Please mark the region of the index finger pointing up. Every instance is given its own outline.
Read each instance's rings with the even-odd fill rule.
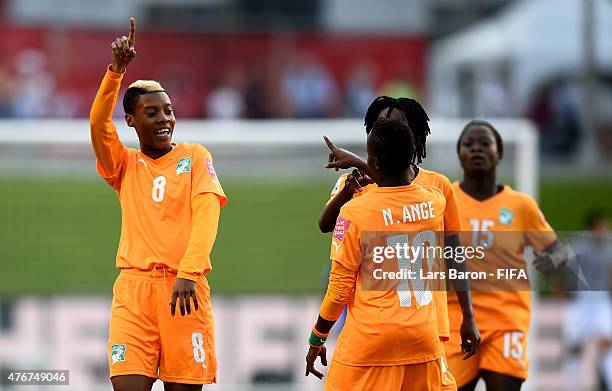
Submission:
[[[337,148],[336,147],[330,139],[325,135],[323,135],[324,140],[328,148],[332,151],[333,151]]]
[[[128,39],[129,46],[130,48],[134,48],[135,44],[135,34],[136,36],[135,29],[136,25],[135,20],[136,19],[132,17],[130,20],[130,31]]]

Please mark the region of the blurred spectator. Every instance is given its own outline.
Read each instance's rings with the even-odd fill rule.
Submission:
[[[297,55],[296,63],[284,74],[281,85],[282,92],[289,115],[294,117],[305,118],[315,118],[332,116],[337,113],[337,88],[328,70],[309,53],[302,53]]]
[[[82,106],[83,99],[81,95],[73,91],[56,91],[50,103],[49,101],[50,117],[59,118],[74,118],[82,114],[83,104]]]
[[[244,98],[242,93],[243,85],[243,76],[241,70],[235,67],[222,76],[218,84],[208,96],[206,100],[206,113],[207,117],[215,119],[233,119],[242,117],[245,110]]]
[[[580,98],[577,83],[566,78],[560,77],[543,84],[537,92],[534,101],[528,109],[527,116],[533,120],[537,125],[541,135],[541,149],[543,154],[549,156],[566,156],[574,153],[580,141],[579,106]]]
[[[595,128],[595,140],[596,146],[599,150],[599,155],[609,161],[612,161],[612,110],[609,109],[612,107],[612,75],[603,75],[600,83],[597,84],[595,90],[595,99],[593,99],[594,106]]]
[[[266,70],[264,65],[261,63],[251,67],[246,84],[244,96],[245,107],[244,114],[245,117],[255,119],[267,118],[272,114],[269,109],[271,98],[268,93],[268,87],[266,79]]]
[[[346,104],[346,112],[349,117],[363,117],[369,105],[376,96],[375,76],[372,63],[366,62],[361,62],[356,64],[350,73],[346,82],[345,100]]]
[[[509,73],[506,69],[501,68],[482,80],[479,87],[480,103],[482,106],[482,111],[478,116],[489,117],[509,117],[513,115],[512,109],[514,106],[511,101]]]
[[[201,95],[194,83],[193,70],[189,67],[178,64],[173,64],[160,72],[157,78],[168,92],[172,100],[174,110],[178,118],[194,118],[202,115],[200,104],[201,100]]]
[[[14,89],[14,81],[11,75],[9,69],[5,65],[2,57],[0,57],[0,118],[3,118],[12,116],[12,109]]]
[[[384,84],[384,94],[418,97],[411,71],[404,61],[375,58],[369,55],[380,51],[373,42],[367,43],[365,52],[357,51],[350,57],[329,50],[329,41],[324,37],[318,37],[305,45],[309,50],[304,52],[302,40],[291,38],[276,41],[274,35],[226,37],[210,36],[210,44],[197,34],[188,34],[182,38],[160,32],[167,45],[177,48],[186,47],[183,38],[212,52],[222,42],[246,44],[248,50],[235,56],[222,56],[214,60],[200,54],[173,60],[169,57],[158,58],[155,51],[144,51],[138,56],[144,56],[128,77],[159,79],[169,92],[175,105],[177,116],[181,118],[324,118],[344,116],[361,117],[368,103],[380,92],[379,87]],[[61,32],[27,27],[7,27],[8,32],[16,34],[32,45],[16,53],[10,39],[0,48],[8,56],[0,61],[0,117],[43,118],[71,118],[88,116],[88,106],[96,92],[102,62],[97,59],[107,55],[108,48],[92,50],[88,46],[99,38],[97,33],[81,35],[88,29]],[[89,61],[93,61],[99,65],[79,68],[70,49],[76,43],[84,49]],[[223,74],[214,74],[209,80],[210,70],[223,69]],[[116,114],[121,116],[122,112],[119,104]],[[241,68],[232,69],[232,64],[238,64]],[[292,45],[278,44],[282,41]]]
[[[32,118],[47,117],[51,115],[50,105],[55,91],[55,82],[54,78],[47,70],[47,55],[38,49],[25,49],[18,54],[16,58],[16,71],[17,75],[15,83],[13,106],[13,112],[17,117]]]
[[[603,390],[612,390],[612,302],[610,294],[612,280],[611,276],[612,268],[612,238],[609,233],[609,218],[601,212],[594,212],[587,219],[587,225],[588,231],[573,238],[570,243],[578,265],[583,274],[585,282],[581,281],[567,314],[563,331],[564,341],[566,348],[565,366],[568,384],[572,390],[581,389],[586,389],[586,384],[585,368],[596,371],[595,378],[601,378],[608,387]],[[597,357],[588,357],[585,353],[592,344],[595,348]],[[590,359],[588,365],[581,365],[585,359]]]

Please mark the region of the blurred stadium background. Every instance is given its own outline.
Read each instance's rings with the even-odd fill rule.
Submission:
[[[363,114],[371,99],[377,95],[410,96],[423,101],[432,118],[432,140],[424,166],[460,179],[453,141],[466,119],[488,117],[509,140],[529,133],[522,147],[509,150],[502,167],[503,178],[537,197],[547,218],[555,230],[583,230],[585,215],[595,208],[612,215],[612,2],[608,0],[317,0],[288,2],[280,0],[0,0],[0,213],[0,368],[71,369],[71,386],[49,388],[77,390],[108,389],[106,347],[111,288],[116,274],[114,259],[119,233],[119,207],[112,190],[95,174],[93,154],[88,144],[88,111],[110,56],[110,41],[127,32],[129,16],[137,17],[137,57],[129,68],[124,86],[137,78],[159,79],[170,92],[178,119],[174,140],[202,141],[215,155],[217,171],[230,201],[223,213],[209,280],[213,290],[220,371],[216,390],[296,390],[323,389],[318,380],[303,377],[305,341],[323,293],[330,238],[318,232],[317,218],[338,176],[321,168],[328,154],[320,136],[327,132],[341,144],[363,151]],[[594,360],[583,365],[582,389],[566,381],[575,375],[564,373],[561,329],[568,299],[561,293],[548,293],[539,297],[531,358],[533,378],[526,387],[531,390],[599,389]],[[119,106],[117,121],[121,138],[134,145],[134,135],[123,123]],[[0,381],[0,389],[15,389]]]

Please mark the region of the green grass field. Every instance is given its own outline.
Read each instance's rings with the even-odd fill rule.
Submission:
[[[51,179],[0,179],[0,295],[68,293],[110,293],[115,275],[114,258],[119,236],[120,220],[119,204],[114,192],[102,181]],[[294,294],[320,292],[323,284],[323,271],[329,252],[329,236],[319,233],[317,223],[318,215],[333,183],[317,181],[289,182],[226,182],[224,186],[230,201],[223,211],[219,233],[213,254],[213,271],[209,278],[215,294],[274,293],[290,293]],[[541,187],[541,206],[550,223],[558,230],[579,230],[585,215],[592,208],[602,208],[612,215],[612,183],[593,180],[584,180],[579,183],[544,183]]]

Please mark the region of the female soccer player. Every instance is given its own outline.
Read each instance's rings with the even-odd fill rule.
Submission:
[[[463,227],[470,227],[470,232],[462,238],[462,243],[486,248],[483,261],[473,261],[468,265],[469,271],[480,271],[485,265],[498,265],[503,268],[524,268],[525,262],[523,255],[525,246],[531,246],[537,251],[543,251],[535,262],[536,268],[547,273],[559,268],[564,258],[563,249],[533,198],[497,183],[497,166],[503,155],[503,142],[498,132],[489,122],[476,120],[468,123],[463,130],[457,142],[457,150],[463,171],[463,180],[453,184],[459,203]],[[474,313],[482,335],[482,342],[476,355],[471,360],[462,360],[462,352],[458,349],[460,317],[460,308],[455,299],[449,295],[449,314],[451,326],[451,340],[445,347],[449,366],[461,391],[473,390],[482,376],[489,391],[508,391],[519,390],[527,375],[526,343],[530,316],[530,292],[509,289],[502,291],[473,291]]]
[[[324,344],[330,330],[346,305],[348,309],[347,320],[337,343],[325,385],[325,390],[350,391],[373,390],[402,391],[406,390],[439,391],[441,386],[442,362],[435,305],[431,295],[418,295],[408,290],[397,291],[397,282],[378,288],[367,287],[375,277],[367,271],[372,269],[372,249],[390,242],[416,243],[423,239],[431,246],[437,246],[435,232],[443,231],[446,200],[437,187],[411,184],[410,169],[415,151],[412,133],[405,123],[397,120],[382,119],[374,125],[367,139],[368,165],[379,186],[361,197],[355,198],[342,207],[333,235],[332,266],[329,285],[316,323],[309,339],[310,348],[306,360],[306,375],[311,373],[320,378],[324,376],[313,365],[318,356],[326,366],[326,350]],[[429,205],[429,212],[407,218],[407,205]]]
[[[451,183],[444,175],[418,167],[426,155],[426,139],[430,132],[428,115],[416,100],[408,98],[395,98],[380,96],[373,101],[367,110],[365,118],[366,134],[369,134],[376,121],[382,118],[396,119],[408,125],[414,137],[415,155],[409,170],[410,178],[415,184],[435,186],[444,194],[446,201],[444,220],[445,244],[449,246],[459,246],[458,234],[461,230],[458,206]],[[369,177],[369,168],[366,161],[346,149],[336,147],[327,137],[324,138],[331,152],[325,167],[338,169],[354,167],[358,169],[351,174],[344,174],[340,176],[319,219],[319,225],[322,232],[330,232],[333,228],[341,207],[353,198],[358,197],[377,187]],[[462,338],[461,348],[466,353],[465,360],[475,353],[480,340],[480,336],[473,315],[469,292],[469,286],[464,284],[455,286],[463,311]],[[446,290],[434,292],[438,322],[438,330],[441,341],[447,341],[450,336],[449,322],[447,313]],[[456,390],[452,375],[445,373],[442,385],[443,390]],[[463,271],[464,265],[450,261],[449,266]]]
[[[120,273],[114,285],[108,347],[111,382],[115,391],[149,391],[156,378],[163,380],[165,390],[202,390],[202,385],[215,382],[216,372],[212,311],[206,274],[211,271],[210,254],[216,236],[220,211],[227,201],[214,170],[211,154],[199,144],[176,144],[171,141],[176,121],[169,96],[158,82],[139,80],[130,85],[122,99],[127,125],[134,128],[140,141],[140,150],[125,147],[119,140],[112,118],[122,79],[128,65],[135,56],[135,21],[132,17],[129,37],[119,37],[111,44],[112,60],[93,103],[90,115],[91,137],[99,174],[115,189],[121,205],[122,227],[116,263]],[[175,317],[177,298],[181,317]]]

